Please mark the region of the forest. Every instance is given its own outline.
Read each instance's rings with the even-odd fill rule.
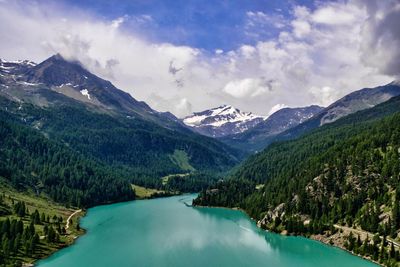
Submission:
[[[400,211],[399,207],[400,195],[400,113],[392,114],[400,109],[399,97],[374,108],[361,112],[320,128],[295,140],[275,143],[262,152],[249,158],[231,178],[203,191],[193,204],[216,206],[239,207],[245,210],[251,217],[261,220],[262,227],[279,232],[284,230],[296,234],[334,233],[333,224],[359,228],[378,235],[381,239],[398,237],[400,226]],[[393,253],[388,242],[380,242],[386,245],[363,249],[363,253],[389,266],[398,259],[398,253]],[[354,240],[350,237],[351,250],[355,249]],[[303,224],[307,220],[309,224]]]
[[[62,237],[66,235],[66,230],[64,226],[63,217],[54,215],[52,216],[43,212],[39,213],[37,209],[31,211],[23,201],[16,201],[10,196],[5,196],[3,193],[0,197],[0,205],[2,212],[1,216],[8,215],[5,219],[0,220],[0,266],[22,266],[22,263],[37,258],[39,258],[58,248],[65,246],[65,242]],[[79,223],[73,226],[79,229]]]
[[[34,190],[39,194],[42,192],[48,195],[57,202],[62,203],[68,206],[81,207],[88,207],[100,204],[134,199],[134,194],[127,180],[122,177],[111,168],[73,151],[67,147],[49,140],[39,133],[34,130],[23,126],[0,120],[0,156],[2,159],[0,162],[0,176],[7,181],[15,188],[19,190],[23,190],[30,188]]]

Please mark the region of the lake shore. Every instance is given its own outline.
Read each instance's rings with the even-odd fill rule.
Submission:
[[[190,204],[195,195],[187,197],[175,197],[136,202],[106,206],[97,207],[87,213],[88,217],[83,222],[83,226],[90,231],[92,237],[97,235],[108,242],[97,243],[98,238],[88,238],[55,256],[48,260],[40,261],[37,265],[43,267],[57,266],[61,267],[78,266],[90,266],[89,263],[107,267],[109,262],[113,261],[105,254],[99,255],[83,252],[89,249],[107,251],[113,249],[112,240],[120,233],[121,223],[128,223],[129,227],[124,230],[125,234],[127,230],[134,238],[124,237],[124,246],[132,248],[149,249],[150,256],[154,251],[154,244],[161,244],[157,254],[162,256],[155,260],[149,260],[145,253],[132,253],[131,249],[114,251],[110,257],[114,257],[119,266],[129,266],[133,261],[151,266],[174,266],[159,264],[165,260],[162,251],[170,253],[171,247],[159,242],[159,239],[169,240],[178,233],[183,234],[177,239],[178,245],[183,241],[188,245],[183,246],[179,245],[174,246],[180,254],[183,250],[191,253],[183,253],[200,260],[202,256],[197,253],[191,254],[193,248],[204,238],[218,247],[222,244],[209,231],[221,234],[222,228],[226,232],[223,237],[228,238],[229,242],[221,247],[222,252],[220,263],[225,263],[214,266],[243,266],[241,261],[232,261],[232,253],[240,253],[254,256],[250,262],[258,265],[268,259],[272,262],[282,262],[275,257],[284,259],[285,264],[274,266],[296,266],[296,262],[301,262],[308,266],[315,266],[315,253],[328,256],[322,260],[323,266],[331,266],[330,258],[347,266],[374,266],[368,262],[362,263],[358,257],[353,257],[344,252],[332,250],[327,246],[322,246],[315,242],[294,238],[287,239],[274,235],[267,234],[263,231],[259,230],[246,213],[240,212],[231,212],[227,208],[217,209],[191,209],[182,204]],[[152,221],[151,228],[160,225],[153,218],[163,222],[161,228],[155,228],[156,234],[148,235],[149,225],[145,226],[146,231],[141,230],[143,222]],[[290,253],[295,253],[302,258],[298,261],[292,258]],[[175,266],[186,266],[187,262],[178,260]],[[238,232],[238,227],[252,229],[244,232]],[[243,248],[238,249],[237,245],[232,246],[226,245],[236,243],[235,239]],[[143,248],[142,240],[146,240],[147,244],[151,244],[147,248]],[[262,250],[253,250],[254,244],[258,244],[257,247],[262,246]],[[238,239],[238,234],[243,235],[246,239]],[[178,221],[179,231],[174,231]],[[116,238],[115,242],[120,243],[120,238]],[[250,237],[254,242],[248,243]],[[276,249],[270,250],[271,245]],[[304,241],[308,246],[302,245]],[[176,215],[171,217],[171,212]]]
[[[282,232],[276,234],[287,236],[295,236],[304,237],[324,244],[329,246],[334,247],[341,249],[346,252],[358,257],[362,258],[380,266],[385,266],[380,263],[374,260],[370,257],[356,254],[351,251],[347,250],[344,245],[345,241],[344,239],[347,233],[346,232],[340,233],[340,230],[334,235],[329,236],[325,235],[312,235],[308,236],[302,235],[292,235],[283,230]],[[205,208],[216,208],[233,210],[237,210],[242,212],[248,216],[251,220],[255,222],[258,228],[267,232],[276,233],[262,228],[259,221],[254,218],[250,217],[246,211],[238,207],[234,207],[230,208],[228,207],[210,206],[206,206],[196,205],[192,207]],[[357,229],[352,229],[355,230]]]
[[[66,238],[65,243],[61,244],[56,248],[52,250],[47,254],[46,254],[41,257],[37,258],[32,262],[26,262],[22,263],[22,267],[32,267],[37,266],[38,261],[45,259],[51,256],[61,250],[70,246],[74,244],[78,238],[86,234],[86,229],[82,228],[79,229],[79,230],[74,227],[70,227],[74,224],[79,223],[82,218],[86,216],[87,212],[86,210],[79,209],[70,214],[66,221],[65,228],[67,232],[64,236]],[[72,219],[77,216],[77,219],[75,219],[75,223],[72,223]]]

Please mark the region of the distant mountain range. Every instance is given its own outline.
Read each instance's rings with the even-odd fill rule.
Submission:
[[[183,123],[190,127],[195,131],[204,135],[212,137],[221,137],[241,133],[250,129],[264,120],[265,118],[249,112],[243,112],[229,105],[224,105],[219,107],[199,112],[194,113],[191,115],[184,118]]]
[[[220,140],[232,146],[234,146],[244,150],[255,152],[261,150],[267,146],[273,137],[304,122],[311,118],[323,110],[323,108],[319,106],[314,105],[312,106],[297,108],[284,108],[276,112],[250,129],[241,133],[236,134],[223,137]]]
[[[57,54],[38,64],[28,61],[8,61],[0,60],[0,97],[3,104],[2,109],[19,119],[19,123],[23,123],[41,131],[47,136],[61,141],[80,152],[94,157],[111,164],[121,164],[134,170],[139,175],[156,176],[193,171],[225,171],[239,162],[244,157],[244,153],[239,151],[253,152],[260,151],[274,141],[293,139],[314,129],[360,110],[372,107],[400,94],[400,87],[398,82],[370,89],[364,89],[351,93],[327,107],[312,106],[299,108],[286,108],[278,111],[266,118],[226,105],[193,114],[181,120],[168,112],[159,112],[154,110],[144,102],[138,101],[128,94],[117,88],[110,82],[91,73],[78,62],[65,60],[61,55]]]
[[[394,97],[400,95],[400,83],[395,81],[386,85],[373,88],[365,88],[351,93],[338,100],[327,107],[315,116],[301,124],[286,131],[280,134],[270,141],[294,139],[314,129],[326,124],[331,123],[341,118],[359,111],[373,107]]]
[[[287,131],[294,133],[289,141],[275,142],[262,151],[249,157],[225,179],[202,191],[193,202],[194,205],[228,207],[240,208],[257,221],[257,225],[270,231],[287,234],[310,236],[353,252],[380,261],[381,266],[392,266],[398,263],[400,258],[393,245],[399,240],[400,228],[400,179],[400,100],[398,83],[392,83],[385,86],[357,91],[337,101],[311,119]],[[363,237],[357,236],[341,231],[348,228],[369,233]],[[292,132],[297,127],[302,128],[303,132]],[[372,236],[380,240],[374,243],[370,241]],[[362,244],[369,246],[369,250],[359,250],[367,247]],[[380,242],[386,238],[391,242]]]
[[[303,134],[308,132],[323,125],[331,123],[339,119],[355,112],[373,107],[390,99],[395,96],[400,95],[400,83],[395,81],[392,83],[374,88],[366,88],[351,93],[338,100],[325,108],[314,105],[306,107],[294,108],[286,108],[279,110],[268,117],[257,116],[251,113],[245,113],[231,106],[224,106],[196,113],[183,119],[183,122],[197,132],[209,136],[214,137],[231,146],[249,152],[255,152],[260,151],[273,142],[297,138]]]

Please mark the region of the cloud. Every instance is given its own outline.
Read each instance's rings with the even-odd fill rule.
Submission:
[[[247,13],[246,11],[247,21],[247,27],[258,26],[264,26],[271,25],[275,27],[280,29],[285,27],[287,23],[287,22],[283,15],[278,13],[271,14],[267,14],[263,12],[259,11],[248,11]]]
[[[40,2],[10,1],[0,4],[0,34],[5,42],[0,42],[0,56],[9,59],[29,59],[38,62],[58,52],[69,58],[80,60],[89,70],[102,77],[110,80],[118,87],[126,91],[139,100],[144,100],[157,110],[170,111],[179,116],[183,116],[192,111],[197,111],[226,103],[234,105],[243,110],[265,115],[283,103],[291,107],[315,104],[326,105],[352,91],[365,87],[371,87],[391,82],[400,72],[400,48],[399,17],[400,7],[397,1],[357,0],[336,2],[319,1],[313,10],[300,6],[293,6],[290,17],[283,17],[282,13],[268,14],[257,11],[244,11],[245,21],[244,30],[258,35],[258,42],[251,44],[238,44],[236,49],[227,52],[220,49],[209,52],[199,48],[162,43],[149,42],[144,34],[147,23],[156,23],[150,15],[124,16],[108,20],[83,11],[47,1]],[[259,26],[278,22],[275,26],[277,33],[272,36],[258,32]]]
[[[244,57],[244,58],[248,59],[252,57],[256,51],[256,49],[252,46],[248,45],[244,45],[239,48],[239,49],[241,53]]]
[[[267,81],[263,78],[245,78],[247,79],[237,80],[231,81],[224,86],[223,91],[224,92],[236,98],[245,98],[249,97],[251,98],[262,95],[266,93],[271,90],[271,81]]]
[[[301,38],[305,36],[311,32],[311,28],[310,24],[306,21],[300,20],[293,20],[291,24],[293,28],[294,35],[298,38]]]
[[[174,66],[173,65],[173,64],[174,63],[172,59],[169,64],[169,70],[168,68],[169,73],[170,73],[175,76],[179,71],[183,70],[183,68],[178,68]]]
[[[376,67],[381,72],[385,74],[400,77],[400,26],[400,3],[397,1],[385,1],[371,0],[369,1],[361,2],[361,6],[365,6],[369,15],[367,20],[362,29],[362,36],[364,41],[361,45],[362,59],[368,65]]]
[[[354,15],[358,13],[357,10],[354,10],[355,6],[345,5],[339,3],[335,3],[328,6],[323,7],[314,12],[311,18],[313,22],[322,24],[331,25],[350,25],[358,19]]]
[[[154,93],[152,93],[149,97],[149,99],[152,103],[154,108],[158,110],[166,110],[171,112],[177,116],[178,117],[183,117],[189,114],[193,111],[192,106],[192,105],[187,98],[181,98],[178,96],[172,97],[168,99],[160,96]]]
[[[335,89],[328,86],[325,86],[321,88],[316,87],[312,87],[309,89],[309,93],[313,96],[314,100],[323,106],[327,106],[332,103],[339,98],[340,98],[340,91]]]

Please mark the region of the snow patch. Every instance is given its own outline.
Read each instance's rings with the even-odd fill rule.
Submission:
[[[40,84],[38,83],[31,83],[23,81],[21,82],[16,82],[19,84],[30,86],[36,86]]]
[[[0,63],[4,63],[15,64],[23,65],[36,66],[37,64],[31,61],[27,60],[21,60],[9,61],[1,59],[0,58]]]
[[[185,118],[183,121],[186,125],[194,127],[201,125],[202,121],[206,118],[208,117],[205,115],[201,115],[203,116],[193,116]]]
[[[79,85],[74,85],[71,83],[64,83],[66,84],[61,84],[56,87],[61,87],[65,86],[74,87],[75,88],[81,86]]]
[[[256,119],[262,119],[264,117],[253,114],[249,112],[243,112],[229,105],[224,105],[222,106],[194,114],[185,118],[184,118],[183,122],[187,125],[193,127],[205,126],[220,127],[227,123],[235,123],[240,124],[255,120]],[[245,130],[246,126],[240,129]]]
[[[88,99],[91,100],[91,98],[89,93],[87,89],[82,89],[84,90],[80,90],[80,93],[85,96],[87,96]]]

